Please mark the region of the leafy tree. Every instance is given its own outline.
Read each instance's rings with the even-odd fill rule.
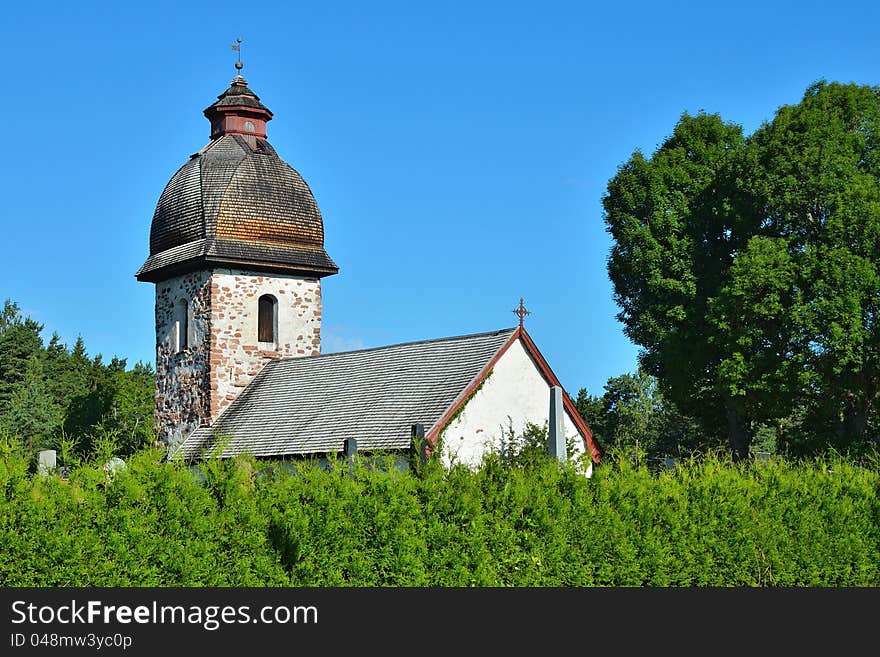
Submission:
[[[810,86],[798,105],[784,106],[746,141],[736,126],[723,123],[718,115],[683,116],[670,136],[648,160],[637,151],[610,182],[604,202],[606,224],[615,242],[608,265],[626,334],[642,347],[640,364],[659,380],[661,391],[682,411],[699,419],[707,436],[726,422],[728,440],[736,458],[747,455],[754,432],[772,427],[788,451],[815,451],[826,446],[863,451],[878,434],[880,387],[880,326],[877,321],[880,291],[880,88],[822,82]]]
[[[616,446],[632,446],[641,444],[646,450],[656,445],[660,431],[656,421],[661,411],[658,398],[655,394],[655,384],[653,378],[640,370],[635,375],[629,374],[610,378],[604,387],[606,391],[603,397],[603,405],[606,416],[606,428],[610,443]]]
[[[692,418],[685,416],[662,396],[656,379],[642,370],[609,378],[602,397],[589,396],[584,388],[580,391],[576,403],[577,408],[596,435],[600,435],[600,442],[608,449],[637,447],[649,457],[679,456],[709,445],[703,440],[701,431]]]
[[[803,334],[798,327],[798,318],[802,302],[802,294],[797,283],[797,267],[787,249],[785,239],[755,236],[731,263],[725,283],[709,303],[708,322],[710,329],[709,340],[720,356],[715,375],[715,393],[726,400],[738,418],[748,418],[749,443],[760,424],[790,415],[799,402],[802,385],[805,381]]]
[[[730,441],[735,453],[742,454],[748,448],[748,437],[739,429],[744,422],[729,395],[720,394],[715,377],[721,358],[707,318],[711,299],[718,295],[738,243],[737,218],[725,199],[722,171],[731,166],[732,154],[745,143],[740,126],[724,122],[717,114],[700,113],[696,116],[683,115],[668,138],[649,159],[637,150],[609,183],[603,202],[606,224],[614,242],[607,266],[626,335],[642,348],[639,355],[640,368],[657,379],[664,394],[684,413],[699,419],[707,436],[723,435],[723,418],[730,420]]]
[[[876,417],[880,386],[880,326],[876,320],[880,303],[880,98],[880,88],[820,81],[807,89],[800,104],[780,108],[772,122],[761,127],[750,140],[755,153],[752,174],[744,179],[754,207],[761,208],[759,231],[771,236],[784,246],[796,272],[788,291],[792,329],[796,335],[794,359],[804,367],[799,386],[806,408],[806,427],[813,427],[818,437],[840,448],[860,448],[878,435],[871,423]]]

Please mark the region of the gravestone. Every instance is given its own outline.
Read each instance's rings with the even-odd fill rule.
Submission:
[[[117,474],[121,470],[125,468],[125,462],[121,458],[113,457],[104,464],[103,469],[107,477],[111,478]]]
[[[41,450],[38,455],[38,461],[37,470],[40,475],[48,475],[55,471],[57,465],[56,456],[56,450]]]

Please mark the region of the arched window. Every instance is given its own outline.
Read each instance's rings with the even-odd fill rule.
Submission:
[[[277,340],[277,300],[271,295],[262,295],[258,301],[258,341],[261,343],[270,343],[274,346]]]
[[[189,310],[187,300],[181,299],[175,304],[174,313],[174,321],[172,337],[172,345],[174,352],[179,352],[185,349],[189,346]]]

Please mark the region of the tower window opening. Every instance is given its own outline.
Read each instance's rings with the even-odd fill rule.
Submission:
[[[274,346],[277,340],[277,301],[275,297],[271,295],[262,295],[258,301],[258,341],[261,343],[270,343]]]
[[[181,299],[175,306],[175,314],[173,328],[172,343],[173,351],[176,353],[186,349],[189,345],[189,304],[185,299]]]

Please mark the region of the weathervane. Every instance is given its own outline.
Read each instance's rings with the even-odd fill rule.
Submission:
[[[531,311],[527,310],[524,305],[522,296],[521,296],[518,308],[511,311],[519,317],[519,327],[523,328],[524,317],[529,314],[531,314]]]
[[[231,46],[232,50],[238,52],[238,59],[234,65],[238,72],[240,73],[241,69],[242,69],[243,65],[241,61],[241,55],[240,51],[241,47],[240,45],[242,41],[241,37],[236,38],[236,44]]]

